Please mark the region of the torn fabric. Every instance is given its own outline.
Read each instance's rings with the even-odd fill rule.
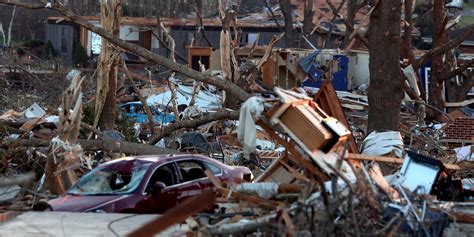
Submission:
[[[239,142],[243,145],[244,149],[244,154],[247,159],[251,153],[256,151],[256,127],[255,122],[264,110],[264,99],[257,97],[251,97],[243,104],[241,110],[239,120],[239,125],[237,130]]]

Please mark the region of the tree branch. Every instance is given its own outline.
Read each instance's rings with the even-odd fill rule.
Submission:
[[[77,143],[78,142],[81,146],[84,151],[101,151],[119,153],[123,153],[127,155],[148,155],[171,154],[175,154],[180,152],[174,150],[165,148],[161,148],[145,144],[134,143],[130,142],[113,140],[112,139],[92,140],[78,139]],[[24,147],[48,147],[51,143],[48,141],[37,139],[19,139],[17,140],[6,140],[5,143],[9,148]]]
[[[343,17],[340,15],[339,11],[330,0],[326,0],[327,3],[331,9],[334,15],[338,17],[342,20],[344,24],[350,32],[354,32],[355,30],[353,26]],[[369,47],[369,44],[367,39],[360,34],[358,33],[354,36],[358,39],[367,47]]]
[[[273,11],[269,5],[268,0],[264,0],[265,6],[270,13],[273,20],[277,26],[280,31],[280,32],[284,32],[283,28],[278,21]]]
[[[129,71],[124,60],[122,58],[122,66],[125,72],[126,76],[130,83],[137,96],[141,102],[146,112],[148,120],[148,125],[152,134],[154,135],[155,134],[155,130],[154,129],[155,123],[151,109],[147,103],[141,92],[137,87],[133,78],[133,77]]]
[[[193,10],[196,14],[197,15],[199,24],[198,31],[197,33],[199,34],[201,31],[204,38],[208,44],[209,47],[214,48],[212,44],[208,38],[206,32],[204,28],[203,20],[201,15],[200,13],[193,4],[187,3]]]
[[[436,56],[442,54],[451,49],[459,45],[471,35],[474,33],[474,24],[472,24],[463,32],[455,38],[451,40],[446,43],[435,48],[433,48],[423,55],[423,56],[413,63],[413,68],[416,70],[426,63],[434,56]]]
[[[8,0],[1,0],[0,3],[1,4],[13,6],[16,6],[28,9],[34,9],[32,10],[38,9],[42,9],[46,8],[47,5],[43,3],[29,3],[15,2],[11,2]]]
[[[148,144],[153,145],[160,141],[163,138],[169,135],[173,132],[179,129],[184,128],[194,128],[208,123],[213,121],[224,120],[237,120],[239,117],[240,111],[226,111],[222,112],[217,112],[207,115],[195,120],[185,120],[175,123],[163,128],[156,136],[152,137]]]
[[[462,66],[456,69],[449,72],[445,73],[441,75],[440,74],[439,80],[440,82],[451,79],[451,78],[460,74],[466,70],[468,68],[473,65],[474,65],[474,59],[471,59]]]
[[[211,76],[189,68],[185,65],[178,64],[167,58],[156,54],[138,45],[127,42],[106,32],[103,28],[98,27],[88,22],[88,21],[77,15],[56,0],[52,5],[52,9],[64,15],[72,21],[97,34],[108,40],[110,42],[147,60],[154,62],[167,68],[172,71],[180,73],[192,79],[213,85],[231,94],[235,95],[235,97],[241,101],[248,99],[251,95],[230,81],[226,80],[222,80],[216,77]],[[7,0],[0,0],[0,4],[13,5],[19,6],[31,9],[39,9],[38,4],[34,4],[12,3]],[[44,3],[41,7],[45,7]]]
[[[152,30],[151,32],[153,36],[159,40],[162,46],[163,45],[171,54],[173,51],[164,41],[161,37]],[[187,63],[188,63],[188,60],[183,56],[177,52],[175,52],[175,55],[184,62]]]

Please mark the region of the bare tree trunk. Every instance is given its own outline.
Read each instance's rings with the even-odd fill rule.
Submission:
[[[8,34],[7,37],[8,37],[6,45],[9,47],[11,46],[11,40],[12,36],[11,34],[12,26],[13,24],[16,11],[16,6],[13,7],[13,8],[11,17],[8,30]]]
[[[222,23],[222,29],[220,35],[221,68],[223,72],[224,80],[228,81],[232,83],[236,83],[240,79],[239,70],[239,66],[237,62],[235,51],[239,44],[240,40],[241,32],[238,28],[236,23],[237,19],[236,16],[236,12],[232,9],[224,9],[224,6],[220,0],[219,5],[219,13]],[[225,90],[223,93],[223,98],[225,107],[234,109],[237,108],[238,101],[233,95],[229,95]],[[233,27],[234,37],[232,37],[231,32],[231,26]]]
[[[412,48],[413,19],[412,16],[414,0],[404,0],[404,11],[405,21],[403,38],[401,47],[402,47],[401,55],[403,59],[404,58],[408,59],[408,64],[413,64],[416,60]],[[416,71],[417,77],[417,84],[420,89],[424,87],[423,86],[420,80],[420,76],[418,71]],[[420,94],[420,99],[422,99],[426,98],[426,94],[424,90],[420,90],[421,96]]]
[[[442,87],[443,81],[439,79],[441,75],[446,71],[444,57],[447,53],[437,55],[432,58],[431,75],[429,87],[429,91],[428,100],[429,104],[441,111],[444,107],[444,102],[442,94]],[[445,10],[445,0],[434,0],[433,29],[433,48],[443,45],[449,41],[449,37],[446,30],[444,29],[447,20],[447,16]],[[432,111],[431,116],[436,119],[442,114],[437,111]]]
[[[347,4],[347,22],[353,26],[354,26],[354,20],[356,12],[357,2],[356,0],[349,0]],[[349,28],[346,27],[346,30],[344,40],[344,46],[348,46],[350,42],[351,41],[350,36],[352,33]]]
[[[61,106],[62,109],[59,115],[59,121],[58,136],[51,141],[50,151],[45,168],[45,185],[41,189],[48,189],[53,194],[62,194],[78,180],[77,176],[75,174],[74,169],[81,161],[82,147],[77,144],[80,131],[82,112],[82,80],[79,74],[77,77],[73,79],[70,86],[63,94]]]
[[[368,95],[369,104],[368,125],[368,133],[377,130],[398,130],[399,124],[399,117],[401,101],[403,97],[403,81],[400,69],[399,61],[400,57],[400,32],[401,10],[401,1],[387,0],[380,0],[374,11],[370,16],[369,37],[369,54],[371,55],[369,64],[370,74],[370,83]]]
[[[103,38],[102,39],[102,46],[98,66],[98,71],[96,99],[96,104],[95,109],[96,115],[94,123],[94,127],[98,127],[102,130],[111,130],[115,129],[116,105],[116,87],[118,71],[118,66],[120,54],[110,42]],[[120,20],[122,13],[122,9],[121,0],[103,1],[101,3],[101,21],[102,27],[118,38],[120,30]]]
[[[304,11],[303,30],[303,35],[306,37],[308,37],[312,30],[313,26],[313,19],[314,15],[313,4],[313,0],[305,0]]]
[[[293,20],[291,4],[291,0],[279,0],[281,10],[284,17],[285,24],[284,28],[285,36],[285,47],[289,48],[293,47],[294,39],[293,24]]]

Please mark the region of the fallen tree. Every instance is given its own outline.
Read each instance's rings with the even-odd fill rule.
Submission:
[[[53,0],[52,3],[27,3],[11,2],[7,0],[0,0],[0,4],[16,6],[31,9],[49,8],[63,14],[68,19],[101,36],[106,39],[111,43],[125,50],[135,54],[145,59],[163,66],[174,72],[176,72],[193,79],[199,81],[213,85],[231,94],[235,95],[235,97],[241,101],[245,101],[251,95],[230,81],[220,79],[192,69],[187,67],[187,65],[178,64],[167,58],[156,54],[136,44],[127,42],[109,33],[105,30],[90,23],[70,10],[57,0]]]
[[[151,145],[135,143],[123,141],[119,141],[110,139],[94,140],[78,139],[77,142],[82,148],[85,151],[92,152],[97,151],[112,152],[123,153],[127,155],[145,155],[168,154],[176,154],[180,152],[171,149],[156,147]],[[21,139],[17,140],[7,140],[3,144],[11,149],[21,147],[47,147],[51,144],[49,141],[37,139]]]
[[[160,130],[156,136],[152,137],[148,144],[154,145],[158,142],[163,138],[169,135],[173,132],[180,129],[185,128],[195,128],[213,121],[224,120],[239,120],[240,111],[225,111],[223,112],[216,112],[202,117],[198,119],[192,120],[183,120],[170,125]]]

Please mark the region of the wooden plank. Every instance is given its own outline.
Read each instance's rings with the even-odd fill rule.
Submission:
[[[350,143],[349,151],[353,153],[359,153],[358,147],[352,134],[352,131],[350,127],[346,117],[342,109],[341,104],[334,88],[330,80],[326,80],[323,84],[318,92],[314,97],[315,102],[321,105],[325,105],[325,107],[321,106],[324,111],[330,116],[334,117],[344,124],[349,131],[351,131],[351,135],[349,137],[349,145]]]
[[[204,172],[211,182],[216,188],[222,188],[221,182],[220,182],[218,178],[216,178],[210,170],[207,170]]]
[[[210,192],[205,192],[198,196],[185,200],[182,204],[177,207],[166,212],[160,217],[146,224],[142,227],[134,231],[128,236],[133,237],[152,236],[161,232],[165,230],[172,225],[180,223],[185,221],[188,217],[206,209],[206,208],[215,203],[215,196],[213,192],[209,191]]]
[[[388,163],[399,164],[403,164],[404,160],[404,159],[393,157],[373,156],[367,156],[359,154],[347,153],[346,158],[350,160],[369,161],[374,161]],[[449,164],[443,163],[444,167],[448,170],[455,171],[469,170],[472,169],[472,166],[462,166],[455,164]]]
[[[319,169],[319,167],[314,166],[311,162],[303,157],[298,151],[295,147],[295,144],[292,144],[288,142],[277,134],[275,132],[270,126],[261,120],[256,120],[256,124],[260,126],[275,140],[280,144],[284,146],[292,155],[292,159],[297,163],[303,166],[310,173],[323,180],[328,180],[329,176],[326,174],[322,173]]]

